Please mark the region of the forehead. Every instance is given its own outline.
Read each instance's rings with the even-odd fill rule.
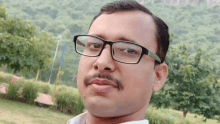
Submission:
[[[151,16],[143,12],[139,11],[122,11],[118,12],[115,12],[110,14],[104,13],[95,19],[89,30],[88,34],[90,35],[94,35],[102,37],[103,39],[115,41],[113,40],[124,40],[124,39],[136,42],[137,43],[144,46],[154,52],[156,51],[156,46],[155,28],[156,30],[155,25],[153,20]]]

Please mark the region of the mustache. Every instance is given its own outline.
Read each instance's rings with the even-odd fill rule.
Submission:
[[[106,79],[107,79],[113,82],[118,86],[116,87],[120,90],[123,90],[124,88],[120,80],[116,79],[111,75],[107,73],[105,74],[100,75],[102,74],[95,74],[91,76],[86,76],[84,80],[84,83],[87,87],[89,85],[89,81],[95,78]]]

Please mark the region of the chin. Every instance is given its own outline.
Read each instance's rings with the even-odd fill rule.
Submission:
[[[88,104],[85,106],[88,112],[94,116],[101,117],[113,117],[117,116],[117,112],[118,113],[116,108],[109,105],[104,106],[102,103],[102,105],[98,104],[94,105],[94,103],[89,105]]]
[[[92,115],[98,117],[107,118],[111,118],[123,116],[130,114],[130,113],[132,110],[129,111],[127,108],[126,112],[124,109],[121,109],[125,107],[116,106],[112,105],[105,106],[101,105],[103,106],[98,105],[94,106],[90,105],[91,106],[86,106],[87,111]]]
[[[91,110],[87,110],[88,112],[94,116],[99,117],[106,118],[110,118],[117,117],[120,116],[116,113],[118,112],[107,111],[109,110],[102,110],[104,109],[100,110],[96,110],[92,109]]]

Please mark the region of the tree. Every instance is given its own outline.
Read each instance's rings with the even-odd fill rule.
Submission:
[[[217,80],[215,67],[213,63],[212,63],[210,59],[211,55],[209,54],[204,54],[200,48],[198,49],[196,53],[190,54],[187,51],[187,45],[183,45],[178,48],[178,52],[176,48],[171,48],[168,55],[166,59],[166,63],[167,63],[169,68],[169,72],[167,84],[169,87],[167,94],[172,98],[175,103],[176,109],[183,111],[184,118],[188,112],[193,112],[204,115],[206,117],[210,118],[220,112],[219,106],[220,100]]]
[[[46,65],[50,63],[51,50],[50,52],[50,50],[54,42],[54,40],[50,35],[45,32],[40,32],[38,27],[35,26],[29,22],[25,21],[22,20],[16,17],[7,17],[6,12],[4,5],[0,5],[0,54],[0,65],[6,65],[8,70],[12,71],[14,73],[22,71],[23,75],[24,75],[28,72],[32,71],[35,72],[39,69],[44,69]]]

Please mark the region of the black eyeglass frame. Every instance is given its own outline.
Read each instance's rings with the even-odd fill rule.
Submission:
[[[128,41],[122,41],[124,40],[120,41],[121,40],[117,41],[108,41],[101,38],[97,36],[89,35],[78,35],[74,36],[73,42],[75,43],[75,51],[79,54],[85,56],[91,57],[95,57],[100,56],[106,44],[109,44],[111,49],[111,55],[114,60],[121,63],[130,64],[138,64],[140,61],[143,55],[145,54],[154,59],[160,64],[161,64],[161,60],[157,55],[146,48],[134,42]],[[118,60],[114,58],[113,54],[112,45],[115,43],[119,43],[117,42],[121,42],[133,44],[138,46],[142,48],[142,52],[140,56],[138,61],[135,63],[123,62]],[[103,45],[99,54],[94,56],[86,55],[83,54],[77,51],[76,46],[77,38],[80,36],[88,36],[96,38],[102,41],[103,41],[104,44]]]

